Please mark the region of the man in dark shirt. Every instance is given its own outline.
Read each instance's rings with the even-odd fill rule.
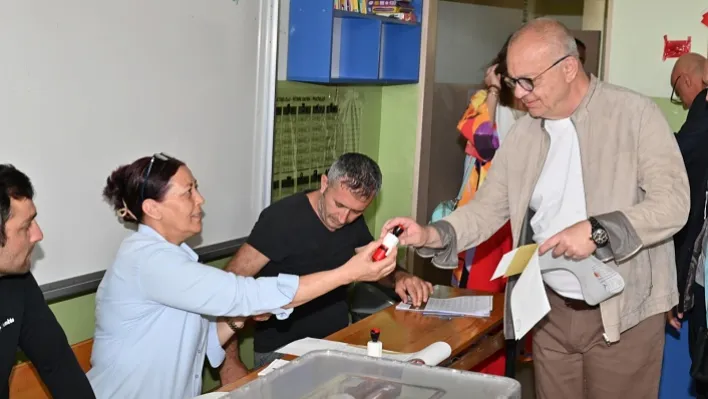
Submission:
[[[273,204],[262,212],[247,241],[238,251],[227,267],[228,271],[247,276],[275,276],[279,273],[302,275],[333,269],[347,262],[358,248],[370,243],[373,238],[364,220],[361,216],[380,189],[382,179],[380,169],[374,161],[362,154],[350,153],[341,156],[321,179],[321,188],[316,191],[295,194]],[[272,319],[257,324],[254,335],[255,367],[263,366],[278,357],[274,350],[304,337],[323,338],[347,326],[349,321],[346,287],[341,287],[296,309],[287,320]],[[381,282],[390,285],[405,301],[409,295],[414,306],[426,301],[432,292],[432,285],[400,269]],[[225,365],[221,368],[222,383],[227,383],[238,377],[233,369],[244,369],[238,358],[236,342],[228,345]]]
[[[704,279],[704,269],[702,264],[698,264],[695,270],[690,270],[691,255],[695,243],[706,217],[706,196],[708,172],[708,105],[706,98],[708,91],[703,80],[703,72],[706,62],[704,57],[694,52],[679,57],[673,69],[671,79],[673,90],[671,101],[689,110],[685,122],[676,136],[684,161],[688,176],[691,196],[689,217],[687,223],[674,237],[679,295],[679,304],[672,312],[668,312],[668,321],[674,328],[679,329],[681,320],[686,316],[689,324],[689,347],[692,357],[700,328],[706,326]],[[708,385],[696,381],[696,390],[699,398],[706,398],[708,394]]]
[[[95,398],[92,389],[73,352],[61,327],[45,301],[42,293],[30,270],[32,249],[44,237],[35,219],[37,214],[33,199],[33,188],[28,177],[10,165],[0,165],[0,373],[0,399],[9,397],[9,377],[16,360],[18,346],[23,351],[36,368],[53,398]]]

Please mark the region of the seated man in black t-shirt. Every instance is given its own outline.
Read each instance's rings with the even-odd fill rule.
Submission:
[[[378,165],[366,155],[349,153],[341,156],[322,177],[320,190],[295,194],[272,204],[262,212],[247,241],[238,251],[228,265],[227,270],[243,276],[276,276],[280,273],[303,275],[336,268],[348,261],[354,254],[356,249],[370,243],[373,238],[364,220],[361,216],[381,188],[382,178]],[[285,345],[305,337],[323,338],[347,326],[349,321],[346,287],[341,287],[296,309],[287,320],[272,319],[256,324],[254,335],[255,367],[263,366],[278,357],[274,351]],[[427,300],[432,291],[432,285],[404,271],[399,269],[380,282],[394,288],[404,301],[409,296],[415,306]],[[237,342],[232,342],[227,349],[226,359],[221,371],[222,383],[226,384],[239,377],[245,369],[238,358]]]
[[[28,176],[10,165],[0,165],[0,399],[9,398],[9,378],[16,361],[18,347],[23,351],[36,368],[53,398],[94,398],[94,393],[71,348],[64,332],[45,301],[39,286],[30,271],[32,251],[36,243],[42,239],[42,233],[35,219],[37,213],[33,201],[34,191]]]

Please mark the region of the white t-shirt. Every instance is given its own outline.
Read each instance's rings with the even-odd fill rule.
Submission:
[[[534,233],[533,240],[538,244],[542,243],[553,235],[574,224],[587,218],[584,186],[577,133],[571,120],[568,118],[559,120],[545,120],[545,127],[550,136],[550,147],[541,174],[532,194],[530,207],[536,212],[530,222]],[[543,280],[552,289],[560,295],[569,298],[583,300],[580,282],[572,273],[564,270],[555,270],[543,273]]]
[[[504,140],[507,134],[519,118],[523,116],[526,112],[519,111],[512,108],[497,104],[496,109],[495,116],[495,120],[497,127],[497,132],[499,137],[500,145]]]

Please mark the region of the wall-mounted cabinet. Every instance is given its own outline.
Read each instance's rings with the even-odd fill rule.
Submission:
[[[290,9],[288,35],[287,79],[293,81],[316,83],[332,83],[393,84],[416,83],[419,78],[419,72],[421,41],[421,18],[422,0],[414,0],[410,2],[414,9],[415,21],[407,21],[371,14],[334,9],[334,0],[290,0]]]

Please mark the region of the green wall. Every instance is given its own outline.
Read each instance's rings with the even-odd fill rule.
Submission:
[[[415,164],[416,140],[418,120],[418,85],[413,85],[383,87],[382,92],[381,117],[381,130],[377,160],[382,170],[384,182],[381,193],[377,201],[377,211],[374,225],[369,227],[378,233],[386,220],[394,216],[408,216],[412,215],[413,191],[413,175]]]
[[[687,112],[681,106],[677,105],[671,103],[669,99],[665,98],[654,98],[654,101],[658,104],[660,108],[664,113],[670,126],[677,133],[681,126],[684,122],[686,118]]]
[[[373,234],[377,236],[380,228],[388,217],[399,215],[409,215],[411,210],[418,98],[418,85],[412,85],[385,87],[369,87],[365,86],[345,87],[322,86],[285,82],[277,82],[277,95],[296,94],[304,95],[321,94],[333,97],[342,96],[348,89],[356,92],[362,100],[362,115],[359,151],[368,155],[379,162],[384,176],[384,187],[381,194],[367,212],[365,217]],[[72,344],[91,338],[94,332],[95,316],[94,318],[95,293],[81,296],[49,304]],[[242,359],[247,366],[252,366],[252,339],[247,332],[242,335],[241,352]],[[213,376],[217,375],[213,370],[205,369],[204,391],[214,388],[218,383]],[[222,268],[228,260],[224,259],[210,264]],[[284,133],[276,128],[275,135]]]

